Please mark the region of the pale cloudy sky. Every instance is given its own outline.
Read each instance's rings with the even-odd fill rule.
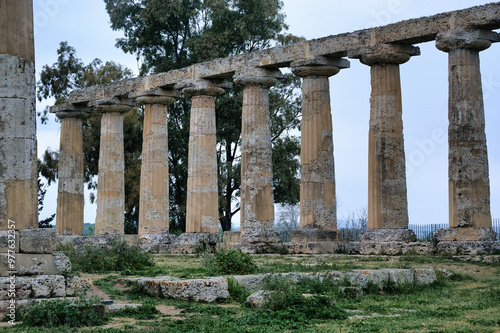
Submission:
[[[433,43],[419,44],[422,55],[412,59],[401,67],[403,97],[403,110],[410,223],[448,223],[447,136],[448,67],[446,54],[437,50]],[[367,205],[367,155],[370,84],[369,68],[352,59],[350,67],[331,79],[331,89],[335,153],[337,196],[339,203],[339,219]],[[115,61],[125,65],[137,72],[137,64],[134,56],[125,54],[114,46],[115,39],[122,35],[110,29],[108,17],[102,0],[34,0],[35,38],[37,73],[41,71],[42,66],[56,62],[56,51],[61,41],[68,41],[70,45],[76,48],[78,55],[86,64],[95,58]],[[346,1],[325,0],[283,0],[290,33],[312,39],[439,13],[485,4],[492,1],[468,0],[357,0]],[[492,216],[500,219],[500,70],[497,59],[500,46],[495,44],[490,49],[481,52],[481,56],[490,172]],[[59,125],[52,120],[49,125],[38,125],[39,155],[48,147],[59,149]],[[57,185],[51,185],[41,219],[55,212]],[[95,206],[87,203],[85,210],[85,222],[93,223],[95,219]],[[45,103],[40,103],[36,108],[43,109]]]

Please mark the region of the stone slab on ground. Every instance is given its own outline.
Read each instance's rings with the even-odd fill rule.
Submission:
[[[67,275],[71,270],[71,264],[68,258],[62,253],[56,252],[52,254],[37,254],[17,253],[15,256],[16,276],[41,275]],[[0,277],[10,276],[9,271],[8,254],[0,254]]]
[[[29,229],[19,230],[19,252],[23,253],[38,254],[48,254],[52,253],[57,250],[58,244],[58,239],[57,230],[52,228],[37,228],[35,229]]]
[[[115,312],[122,310],[126,308],[131,308],[133,309],[138,308],[142,306],[142,304],[131,303],[127,304],[120,304],[112,303],[114,304],[105,305],[105,313],[113,314]]]
[[[463,242],[468,241],[496,241],[497,237],[496,232],[491,228],[460,228],[456,227],[458,228],[439,229],[434,232],[433,236],[438,242],[459,241]]]
[[[14,230],[0,230],[0,253],[8,253],[8,250],[16,252],[14,253],[19,253],[19,232]]]
[[[431,284],[437,280],[436,272],[432,269],[382,269],[378,270],[362,270],[340,271],[333,271],[317,273],[285,273],[231,276],[240,286],[244,286],[249,292],[255,292],[262,289],[264,279],[272,277],[280,277],[287,278],[295,282],[303,278],[318,279],[322,282],[326,279],[330,279],[340,282],[346,280],[356,287],[366,288],[370,282],[382,290],[388,286],[390,282],[397,284]]]
[[[226,299],[229,297],[228,284],[226,279],[222,277],[217,277],[205,279],[195,279],[185,280],[173,279],[169,277],[158,277],[156,278],[144,278],[122,279],[116,280],[119,282],[131,281],[136,283],[142,287],[146,293],[152,296],[159,297],[178,299],[189,301],[206,302],[214,302],[220,299]]]
[[[500,254],[500,242],[496,241],[442,241],[436,244],[436,253],[440,255],[468,255],[491,254]]]
[[[435,250],[432,243],[428,242],[352,242],[347,245],[347,250],[349,254],[368,255],[403,255],[407,254],[424,255],[432,255]]]

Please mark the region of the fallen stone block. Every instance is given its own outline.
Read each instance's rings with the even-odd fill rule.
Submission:
[[[434,269],[413,269],[414,279],[414,284],[417,285],[424,285],[431,284],[437,281],[437,277],[436,273]]]
[[[414,285],[415,283],[415,275],[414,271],[407,269],[387,269],[388,274],[389,278],[389,283],[392,283],[398,285]]]
[[[152,296],[179,299],[188,301],[207,302],[214,302],[219,299],[227,299],[229,295],[227,280],[221,277],[216,277],[208,279],[176,280],[157,278],[138,278],[135,282],[144,288],[147,293]]]
[[[256,308],[261,307],[265,304],[266,300],[266,298],[270,296],[272,292],[261,290],[260,290],[256,292],[247,297],[246,301],[250,306],[251,307]]]
[[[370,230],[362,230],[359,237],[361,242],[416,242],[416,236],[412,229],[370,229]]]
[[[79,276],[74,276],[72,277],[68,277],[66,280],[66,296],[76,296],[81,294],[82,295],[86,293],[87,291],[91,289],[91,280],[78,277]]]

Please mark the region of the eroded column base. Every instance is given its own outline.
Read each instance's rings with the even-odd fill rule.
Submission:
[[[226,250],[233,249],[246,253],[254,254],[259,253],[278,253],[283,247],[283,243],[282,243],[278,232],[272,231],[247,231],[243,233],[237,232],[224,232],[224,242],[223,246]]]
[[[359,237],[361,242],[416,242],[416,236],[413,230],[407,229],[371,229],[362,231],[361,232]]]

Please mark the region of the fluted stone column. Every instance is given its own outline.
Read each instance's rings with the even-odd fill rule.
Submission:
[[[336,59],[332,60],[323,57],[302,61],[292,62],[292,72],[303,78],[302,91],[301,157],[300,217],[300,229],[316,229],[320,232],[327,230],[337,231],[335,180],[333,130],[330,101],[330,94],[329,77],[338,73],[340,69],[349,67],[349,62],[344,59]]]
[[[492,239],[491,235],[485,239],[480,231],[470,230],[474,228],[492,228],[492,222],[490,208],[490,191],[487,146],[486,141],[484,108],[481,77],[479,52],[488,48],[491,44],[489,39],[493,37],[493,33],[489,31],[479,30],[466,31],[459,29],[438,34],[436,41],[437,48],[449,54],[449,129],[448,133],[449,147],[449,224],[451,228],[457,228],[456,232],[463,233],[455,240],[488,240]]]
[[[59,151],[58,174],[58,190],[56,220],[56,225],[59,235],[82,235],[84,222],[84,166],[83,143],[82,120],[88,116],[88,112],[83,109],[77,108],[71,105],[65,104],[66,105],[56,106],[51,108],[51,112],[54,112],[61,121],[60,146]]]
[[[255,69],[246,73],[238,74],[235,78],[235,83],[244,86],[242,116],[241,188],[241,242],[258,243],[270,243],[278,241],[277,235],[274,231],[274,208],[273,191],[272,150],[269,107],[269,88],[276,83],[281,72],[262,69]]]
[[[35,102],[36,100],[35,89],[36,84],[35,71],[33,27],[33,7],[32,0],[5,0],[0,2],[0,230],[9,228],[21,229],[34,228],[38,227],[37,172],[36,120]]]
[[[371,233],[376,238],[368,240],[408,240],[413,237],[413,233],[407,229],[409,221],[408,214],[405,157],[403,133],[401,86],[400,77],[400,65],[408,61],[412,56],[421,54],[419,49],[408,45],[378,45],[360,50],[357,56],[362,63],[371,67],[371,83],[372,89],[370,102],[371,108],[370,117],[369,142],[368,229],[391,229],[388,233],[384,231],[375,231]],[[382,239],[377,239],[379,234],[383,234]]]
[[[127,105],[121,104],[113,100],[107,101],[98,101],[95,107],[95,111],[102,113],[101,126],[100,146],[98,179],[97,200],[97,210],[95,228],[95,234],[124,235],[124,221],[125,203],[124,178],[123,113],[130,111],[131,107]]]
[[[186,233],[217,233],[219,229],[218,224],[218,175],[217,168],[216,135],[215,97],[224,93],[224,89],[207,81],[203,80],[190,87],[183,90],[184,94],[192,97],[191,104],[189,148],[188,157],[188,172],[186,222]]]
[[[138,232],[139,236],[146,234],[154,234],[167,233],[169,230],[169,177],[168,154],[168,121],[167,106],[175,102],[174,95],[166,93],[162,95],[152,95],[147,92],[139,95],[136,99],[138,103],[145,105],[144,112],[143,140],[140,188],[140,204]]]

